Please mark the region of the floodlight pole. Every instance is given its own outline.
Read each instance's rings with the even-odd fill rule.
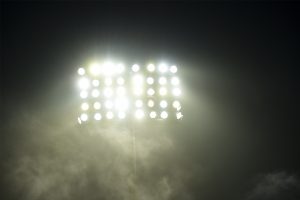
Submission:
[[[134,176],[136,179],[137,169],[137,155],[136,140],[136,131],[134,125],[134,124],[131,120],[131,126],[130,130],[132,137],[132,146],[133,158],[133,162]]]

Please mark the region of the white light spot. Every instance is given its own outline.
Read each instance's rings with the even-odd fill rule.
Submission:
[[[135,112],[135,117],[138,119],[140,119],[144,117],[144,111],[140,109]]]
[[[147,80],[146,80],[149,85],[152,85],[154,83],[154,79],[152,77],[148,77]]]
[[[147,69],[150,73],[151,72],[155,71],[155,66],[153,64],[149,64],[147,67]]]
[[[120,73],[124,72],[125,68],[124,64],[120,63],[117,65],[116,71],[119,73]]]
[[[100,113],[96,113],[94,116],[95,120],[99,121],[100,120],[102,119],[102,115]]]
[[[105,103],[105,107],[108,109],[112,109],[113,107],[113,102],[111,100],[107,100]]]
[[[171,82],[172,85],[179,85],[179,81],[180,82],[178,78],[179,77],[172,77]]]
[[[135,106],[139,108],[141,108],[143,105],[143,101],[141,100],[136,100],[135,102]]]
[[[94,105],[94,109],[99,110],[101,108],[101,104],[99,102],[95,102]]]
[[[104,79],[106,80],[104,82],[106,86],[111,86],[113,81],[112,82],[112,78],[108,77]]]
[[[165,96],[167,93],[167,89],[164,87],[163,87],[159,89],[159,93],[161,96]]]
[[[168,68],[166,64],[163,63],[159,65],[159,70],[162,74],[163,73],[167,72]]]
[[[88,92],[86,91],[82,91],[80,92],[80,96],[82,99],[86,99],[88,96]]]
[[[92,92],[92,96],[95,97],[95,98],[99,96],[100,94],[99,90],[95,89],[93,89]]]
[[[88,119],[88,115],[84,113],[83,114],[82,113],[80,117],[81,121],[87,121]]]
[[[113,119],[114,115],[113,112],[110,111],[106,113],[106,118],[109,119]]]
[[[181,90],[178,88],[174,88],[172,92],[174,96],[180,96],[181,94]]]
[[[166,111],[162,111],[160,115],[160,116],[162,119],[166,119],[168,117],[168,113]]]
[[[143,92],[142,88],[138,87],[136,89],[135,87],[133,92],[136,96],[140,96],[144,93]]]
[[[78,72],[79,75],[84,75],[85,73],[85,69],[83,68],[79,68],[77,72]]]
[[[181,112],[177,112],[176,115],[177,120],[178,119],[182,119],[183,117],[182,113]]]
[[[155,93],[154,89],[153,88],[149,88],[147,91],[147,93],[149,96],[153,96]]]
[[[118,78],[117,79],[117,84],[119,85],[123,85],[125,82],[124,78],[120,77]]]
[[[114,64],[112,62],[108,61],[104,63],[103,68],[103,73],[108,76],[112,75],[113,73],[114,75],[115,68]]]
[[[161,108],[165,108],[169,105],[168,104],[166,100],[162,100],[161,102],[160,100],[160,106]]]
[[[94,87],[98,87],[99,85],[99,80],[94,80],[93,79],[92,84]]]
[[[159,84],[161,85],[165,85],[167,83],[167,79],[164,77],[160,77],[159,80]]]
[[[172,73],[176,73],[177,71],[177,66],[174,65],[170,67],[170,72]]]
[[[156,118],[157,115],[155,111],[151,111],[149,115],[151,119],[152,117],[152,119]]]
[[[113,94],[113,90],[110,88],[105,88],[103,92],[105,97],[111,97]]]
[[[89,109],[89,104],[85,102],[81,104],[81,109],[85,111]]]
[[[126,117],[126,113],[124,112],[119,112],[118,115],[119,120],[120,119],[124,119]]]
[[[86,78],[81,78],[79,81],[79,88],[84,90],[89,88],[90,84],[88,79]]]
[[[134,64],[132,67],[132,71],[134,72],[138,72],[140,70],[140,66],[138,64]]]
[[[172,102],[174,103],[172,104],[175,109],[180,110],[181,106],[179,101],[175,100],[177,101]]]
[[[139,86],[142,84],[143,84],[143,76],[139,74],[138,74],[134,76],[132,80],[133,80],[134,85]]]
[[[99,63],[92,63],[90,66],[90,72],[91,74],[96,76],[100,74],[101,73],[101,69]]]
[[[129,105],[129,103],[128,99],[124,98],[118,98],[120,99],[116,99],[115,102],[115,108],[120,111],[124,111],[128,109]]]
[[[153,100],[149,100],[147,104],[149,107],[154,107],[154,101]]]
[[[124,96],[126,93],[126,91],[124,87],[118,87],[116,90],[117,95],[120,96]]]

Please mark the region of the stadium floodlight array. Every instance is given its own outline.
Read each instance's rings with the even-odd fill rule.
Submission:
[[[115,119],[119,120],[134,119],[140,120],[145,119],[156,120],[177,119],[181,119],[183,116],[181,112],[181,97],[180,80],[177,75],[178,68],[174,65],[167,65],[163,63],[157,65],[151,64],[143,66],[136,64],[127,67],[121,63],[103,62],[105,63],[92,63],[88,68],[80,67],[77,72],[79,77],[78,86],[80,91],[78,96],[81,100],[80,111],[78,119],[79,124],[92,120],[96,121],[111,120]]]

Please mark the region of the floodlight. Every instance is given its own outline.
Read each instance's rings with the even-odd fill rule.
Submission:
[[[181,112],[177,112],[176,115],[177,120],[178,119],[182,119],[183,116]]]
[[[101,73],[101,69],[99,63],[92,63],[90,66],[90,73],[95,76],[99,75]]]
[[[137,111],[136,109],[135,116],[137,119],[140,119],[144,117],[144,111],[140,109],[138,109]]]
[[[125,68],[124,64],[120,63],[119,63],[116,68],[116,70],[119,74],[120,73],[124,72]]]
[[[159,71],[163,73],[167,72],[168,68],[166,64],[163,63],[159,65]]]
[[[168,104],[166,100],[162,100],[161,102],[160,100],[160,106],[161,108],[165,108],[169,105]]]
[[[102,115],[100,113],[96,113],[94,116],[95,120],[99,121],[100,120],[102,119]]]
[[[151,119],[157,118],[156,117],[157,115],[155,111],[151,111],[149,115]]]
[[[146,82],[150,85],[152,85],[154,83],[154,79],[152,77],[148,77],[146,80]]]
[[[174,88],[172,92],[174,96],[180,96],[181,94],[181,90],[178,88]]]
[[[80,93],[80,97],[84,99],[86,99],[88,96],[88,92],[86,91],[81,91]]]
[[[179,81],[178,77],[172,77],[171,82],[172,85],[179,85]]]
[[[113,81],[112,82],[112,78],[108,77],[104,79],[106,80],[104,82],[106,86],[111,86]]]
[[[176,73],[177,71],[177,66],[174,65],[170,67],[170,72],[172,73]]]
[[[123,87],[118,87],[116,90],[116,94],[119,96],[124,96],[126,92],[125,88]]]
[[[155,70],[155,66],[153,64],[149,64],[147,67],[147,70],[150,72],[154,72]]]
[[[94,80],[93,79],[92,84],[94,87],[98,87],[99,85],[99,80]]]
[[[77,72],[78,72],[79,75],[84,75],[85,73],[85,69],[83,68],[79,68]]]
[[[137,86],[138,86],[142,84],[143,84],[143,76],[139,74],[135,75],[134,75],[133,79],[132,79],[134,84]]]
[[[87,68],[81,67],[77,70],[79,94],[78,98],[81,102],[78,107],[80,112],[78,119],[79,124],[92,120],[99,121],[105,119],[109,120],[114,118],[118,120],[131,117],[137,119],[147,118],[150,120],[171,118],[172,119],[182,119],[181,106],[181,101],[179,97],[182,95],[178,73],[178,69],[176,65],[168,65],[165,63],[150,63],[145,65],[129,64],[129,71],[125,64],[120,62],[105,61],[91,63]]]
[[[113,107],[113,102],[110,100],[106,100],[105,103],[105,107],[108,109],[112,109]]]
[[[110,88],[105,88],[103,92],[105,97],[111,97],[113,94],[113,90]]]
[[[89,109],[89,104],[85,102],[81,104],[81,109],[85,111]]]
[[[149,100],[147,104],[149,107],[154,107],[154,103],[155,104],[153,100]]]
[[[178,110],[180,110],[181,106],[179,101],[175,100],[172,105],[173,105],[174,108]]]
[[[136,100],[135,102],[135,106],[139,108],[141,108],[143,105],[143,101],[139,99],[140,100]]]
[[[168,117],[168,113],[166,111],[162,111],[160,115],[160,116],[162,119],[166,119]]]
[[[149,96],[153,96],[155,93],[154,89],[153,88],[149,88],[147,91],[147,93]]]
[[[164,77],[160,77],[159,80],[159,84],[161,85],[165,85],[167,83],[167,79]]]
[[[162,96],[165,96],[167,93],[167,89],[165,87],[161,87],[159,90],[159,94]]]
[[[100,94],[99,90],[97,89],[93,89],[92,92],[92,96],[95,98],[99,96]]]
[[[106,118],[109,119],[113,119],[114,115],[113,112],[109,111],[106,113]]]
[[[134,88],[134,89],[133,93],[137,96],[141,96],[143,92],[143,89],[139,87],[138,87]]]
[[[140,70],[140,66],[138,64],[134,64],[132,67],[132,71],[134,72],[138,72]]]
[[[100,102],[95,102],[94,105],[94,109],[98,110],[102,107],[101,106]]]
[[[123,85],[125,82],[124,78],[120,77],[117,79],[117,84],[119,85]]]
[[[125,112],[119,112],[118,115],[119,120],[120,119],[124,119],[126,116]]]
[[[80,115],[81,122],[82,121],[87,121],[88,119],[88,115],[84,113]]]
[[[89,86],[90,84],[88,79],[84,77],[80,79],[79,82],[79,88],[84,90],[89,88]]]
[[[115,104],[115,108],[119,111],[123,111],[127,110],[129,106],[129,102],[128,99],[124,98],[118,98],[117,100],[116,98]]]
[[[104,63],[103,67],[102,71],[103,69],[103,74],[107,76],[109,76],[113,74],[115,70],[115,66],[112,62],[108,61]]]

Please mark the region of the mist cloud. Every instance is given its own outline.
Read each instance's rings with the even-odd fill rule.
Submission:
[[[5,172],[5,184],[9,186],[11,196],[15,199],[34,200],[43,199],[47,200],[66,199],[108,199],[112,200],[117,199],[161,200],[176,199],[191,199],[187,193],[185,183],[189,177],[188,172],[173,165],[176,160],[169,156],[174,150],[172,138],[168,132],[158,126],[151,130],[147,128],[136,128],[137,172],[134,176],[132,134],[128,127],[108,128],[102,128],[98,126],[81,127],[75,123],[67,123],[68,117],[64,116],[49,122],[39,113],[26,113],[14,118],[10,126],[11,134],[19,134],[18,138],[11,147],[11,155],[4,164]],[[60,119],[66,123],[59,123]]]
[[[299,180],[296,176],[292,174],[288,174],[287,172],[283,171],[279,172],[266,174],[260,177],[257,182],[255,186],[249,195],[246,199],[249,200],[283,200],[281,199],[290,200],[295,200],[300,198],[300,184]]]

